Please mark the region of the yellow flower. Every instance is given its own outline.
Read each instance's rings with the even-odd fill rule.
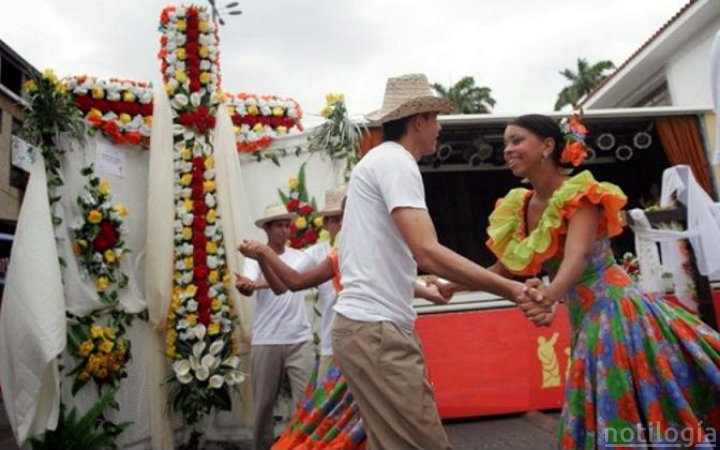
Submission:
[[[189,326],[195,326],[197,323],[197,315],[195,314],[187,314],[185,317],[186,320]]]
[[[327,106],[321,110],[321,115],[326,118],[329,118],[331,115],[333,111],[333,108],[328,106]]]
[[[184,260],[184,264],[187,270],[193,268],[193,257],[186,257]]]
[[[185,185],[183,186],[188,186],[191,184],[192,180],[192,174],[186,173],[181,178],[181,184]]]
[[[326,102],[328,106],[332,106],[339,102],[344,101],[344,94],[335,94],[329,93],[327,94],[326,95]]]
[[[80,239],[76,241],[77,245],[82,248],[86,248],[88,244],[86,240],[82,239]]]
[[[116,338],[116,334],[114,329],[111,327],[107,326],[103,328],[104,335],[108,338],[110,339],[114,339]]]
[[[277,106],[273,108],[272,112],[274,116],[283,116],[284,114],[284,110],[282,107],[278,106]]]
[[[85,340],[81,345],[78,351],[78,355],[84,358],[88,356],[92,351],[94,349],[94,345],[92,341],[90,340]]]
[[[208,23],[205,21],[199,21],[198,25],[198,29],[200,32],[205,33],[208,31]]]
[[[128,215],[128,211],[126,207],[122,204],[118,204],[113,207],[113,210],[122,218],[124,218]]]
[[[165,84],[165,89],[166,93],[171,94],[175,89],[171,83],[169,82]]]
[[[181,31],[185,31],[187,28],[187,21],[183,19],[179,20],[177,20],[176,25],[178,30]]]
[[[114,345],[113,341],[108,340],[104,340],[100,345],[99,347],[100,351],[107,354],[108,353],[112,352]]]
[[[186,59],[187,56],[185,48],[181,47],[176,49],[176,55],[178,59],[182,60]]]
[[[307,226],[307,221],[305,217],[301,216],[296,219],[295,224],[296,228],[300,230],[305,229]]]
[[[176,348],[173,344],[172,346],[168,346],[166,352],[167,357],[171,359],[176,359],[178,356],[176,352]]]
[[[215,189],[215,181],[211,180],[207,180],[203,183],[205,192],[213,192]]]
[[[192,237],[192,229],[188,227],[184,227],[182,231],[182,235],[183,239],[188,240],[190,240]]]
[[[186,212],[191,212],[193,211],[194,204],[193,200],[189,199],[185,199],[183,202],[183,206]]]
[[[214,209],[210,209],[207,214],[206,219],[208,223],[213,223],[215,222],[217,218],[217,214],[215,210]]]
[[[129,114],[125,113],[121,113],[119,117],[119,119],[121,123],[126,124],[132,121],[132,117]]]
[[[29,93],[33,93],[37,90],[37,86],[36,82],[32,79],[30,79],[25,82],[23,87],[25,92]]]
[[[181,69],[177,69],[174,75],[174,76],[176,80],[180,83],[184,83],[187,79],[187,75],[185,71]]]
[[[197,286],[193,284],[189,284],[186,288],[185,292],[188,296],[193,297],[196,295],[197,291]]]
[[[58,79],[56,75],[52,69],[46,69],[43,73],[43,78],[48,80],[54,84],[57,83]]]
[[[126,345],[124,340],[121,340],[117,342],[116,347],[117,352],[122,356],[124,356],[127,350]]]
[[[101,368],[95,371],[95,376],[102,380],[103,379],[107,378],[108,374],[108,373],[107,369],[103,368]]]
[[[217,252],[217,245],[216,243],[212,241],[208,241],[206,244],[206,252],[212,254],[213,254]]]
[[[110,194],[111,190],[109,182],[102,180],[100,184],[98,188],[98,189],[101,194],[106,196]]]
[[[250,115],[257,115],[259,111],[256,105],[251,105],[247,107],[247,113]]]
[[[191,159],[192,155],[191,150],[188,148],[184,148],[181,152],[181,158],[182,156],[183,160],[188,161]]]
[[[262,123],[258,122],[253,126],[253,130],[257,132],[259,132],[263,130],[264,129],[264,125]]]
[[[116,256],[115,252],[111,249],[109,249],[105,251],[104,256],[105,261],[109,264],[112,264],[116,262]]]
[[[212,74],[209,72],[202,72],[199,78],[202,84],[207,84],[211,82],[212,80]]]
[[[103,115],[102,112],[95,108],[92,108],[89,112],[87,116],[88,119],[98,119],[102,118]]]
[[[201,46],[199,50],[199,54],[202,58],[206,58],[209,56],[210,52],[210,51],[209,47],[204,45],[205,46]]]
[[[321,216],[319,216],[314,218],[313,223],[315,227],[319,228],[323,227],[324,223],[324,218]]]
[[[107,277],[101,276],[96,281],[96,287],[98,292],[105,292],[109,286],[109,281]]]
[[[219,274],[217,270],[211,270],[208,276],[208,281],[211,283],[215,283],[219,281]]]
[[[276,130],[278,134],[286,134],[288,130],[286,126],[281,125],[277,127]]]
[[[84,382],[88,381],[90,377],[90,373],[85,370],[84,370],[80,372],[77,377],[79,381]]]
[[[216,311],[220,309],[222,305],[222,303],[220,299],[216,298],[211,301],[211,309],[214,311]]]
[[[208,334],[213,335],[215,335],[219,333],[220,331],[220,324],[217,322],[213,322],[209,324],[208,329]]]
[[[153,121],[153,117],[151,116],[147,116],[143,118],[144,123],[148,126],[152,126]]]
[[[103,329],[101,326],[97,325],[92,325],[90,331],[92,338],[99,338],[103,337],[104,333]]]
[[[64,83],[60,82],[61,83],[57,83],[55,87],[55,91],[59,94],[63,94],[67,92],[67,87]]]
[[[105,92],[104,94],[104,90],[100,87],[96,87],[92,89],[92,97],[95,99],[100,99],[104,98]]]
[[[208,168],[213,168],[215,163],[213,155],[209,155],[205,160],[205,167]]]
[[[123,100],[126,102],[134,102],[136,99],[136,97],[134,93],[129,91],[125,91],[123,94]]]
[[[99,211],[95,210],[91,210],[88,215],[88,221],[93,224],[97,224],[101,222],[102,220],[102,215]]]

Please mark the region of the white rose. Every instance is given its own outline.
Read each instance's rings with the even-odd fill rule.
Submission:
[[[200,63],[200,68],[201,70],[206,71],[210,70],[211,66],[211,62],[207,60],[202,60]]]
[[[115,90],[109,90],[107,93],[107,99],[111,101],[119,101],[121,98],[120,92]]]
[[[207,264],[209,269],[213,270],[217,268],[219,263],[217,257],[213,255],[207,257]]]
[[[189,284],[193,279],[193,273],[191,272],[185,272],[181,277],[181,283],[185,285]]]
[[[211,180],[215,178],[215,170],[213,169],[207,169],[205,172],[205,177],[207,180]]]
[[[192,193],[192,189],[188,187],[182,189],[182,197],[186,199],[191,197]]]
[[[189,312],[193,312],[197,311],[198,306],[198,302],[194,300],[189,300],[187,303],[187,309]]]
[[[72,229],[76,231],[82,229],[84,225],[85,221],[83,217],[78,216],[73,219],[73,220],[71,224],[71,229]]]
[[[224,379],[222,375],[215,375],[210,378],[209,382],[209,386],[214,389],[217,389],[221,387],[224,383]]]
[[[139,97],[139,99],[140,103],[144,104],[148,104],[152,102],[153,100],[153,95],[152,91],[149,89],[143,92]]]
[[[183,217],[183,224],[186,226],[191,226],[193,222],[194,219],[194,215],[191,213],[185,213]]]
[[[205,204],[210,208],[214,208],[216,205],[216,203],[214,195],[211,193],[206,193],[205,198]]]

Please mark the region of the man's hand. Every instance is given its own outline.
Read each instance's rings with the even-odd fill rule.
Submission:
[[[438,305],[442,305],[446,304],[451,300],[452,294],[446,296],[442,292],[438,287],[438,285],[432,283],[425,286],[428,291],[428,296],[427,300],[431,301],[433,303]]]
[[[525,281],[524,292],[529,300],[527,301],[518,303],[519,308],[521,309],[526,317],[538,326],[548,326],[553,320],[555,313],[556,302],[548,293],[547,286],[539,279],[533,278]]]
[[[236,273],[236,281],[235,285],[238,290],[242,295],[247,296],[251,296],[257,288],[257,286],[255,282],[248,278]]]
[[[443,282],[439,280],[437,276],[430,276],[426,278],[428,288],[429,287],[434,287],[445,300],[445,303],[449,302],[452,298],[454,294],[451,283]]]
[[[245,257],[257,260],[259,259],[264,251],[266,251],[267,246],[259,242],[250,240],[243,240],[242,244],[237,248]]]

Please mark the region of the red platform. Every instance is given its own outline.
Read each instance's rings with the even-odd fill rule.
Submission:
[[[420,315],[417,321],[417,330],[423,343],[430,379],[435,389],[437,405],[442,419],[513,413],[534,410],[561,408],[569,356],[569,324],[566,310],[563,306],[552,326],[548,328],[536,328],[515,308],[502,308]],[[715,307],[720,323],[720,292],[714,292]],[[550,344],[540,348],[540,343],[552,341]]]

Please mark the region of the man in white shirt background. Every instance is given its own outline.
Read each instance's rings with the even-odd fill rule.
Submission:
[[[315,359],[313,350],[311,329],[304,300],[304,292],[292,292],[288,290],[280,294],[274,293],[264,279],[259,262],[246,258],[243,276],[237,276],[236,286],[246,297],[255,294],[256,308],[253,320],[251,374],[253,389],[255,426],[253,436],[253,449],[268,450],[274,440],[274,423],[273,410],[281,389],[283,379],[286,374],[291,382],[294,405],[302,398],[303,391],[309,380]],[[265,216],[254,223],[267,233],[267,244],[287,265],[300,272],[313,268],[313,261],[302,252],[285,246],[289,236],[290,225],[295,216],[279,203],[266,207]]]
[[[367,431],[369,449],[451,448],[440,421],[431,388],[428,382],[422,349],[414,330],[416,314],[412,307],[413,286],[416,281],[418,265],[425,271],[472,288],[492,292],[519,303],[530,301],[523,285],[481,267],[440,244],[425,204],[424,188],[417,162],[423,157],[434,153],[440,128],[436,114],[453,110],[451,103],[434,95],[424,75],[406,75],[388,79],[382,108],[368,116],[369,120],[382,123],[384,142],[370,151],[353,170],[347,196],[340,247],[340,266],[343,288],[335,305],[336,317],[332,334],[334,352],[360,410]]]

